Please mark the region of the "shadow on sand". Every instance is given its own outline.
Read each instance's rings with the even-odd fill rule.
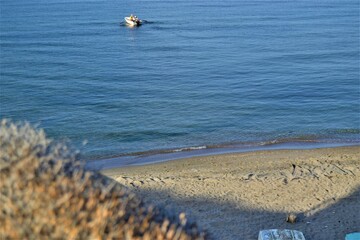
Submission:
[[[142,196],[146,201],[154,204],[161,205],[171,211],[180,212],[185,212],[190,219],[196,220],[200,226],[206,229],[211,239],[257,239],[259,230],[276,228],[281,229],[292,229],[299,230],[303,232],[307,240],[326,240],[345,239],[345,234],[353,232],[360,231],[360,188],[345,198],[339,199],[334,201],[326,207],[319,210],[320,205],[315,207],[306,213],[299,213],[297,222],[293,224],[285,222],[287,213],[283,212],[274,212],[259,210],[254,210],[244,207],[237,207],[231,203],[221,203],[210,199],[198,198],[178,199],[166,191],[136,189],[136,192]]]

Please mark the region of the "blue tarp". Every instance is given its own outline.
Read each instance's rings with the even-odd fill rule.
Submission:
[[[354,233],[348,234],[346,235],[345,240],[360,240],[360,232],[356,232],[358,233]]]

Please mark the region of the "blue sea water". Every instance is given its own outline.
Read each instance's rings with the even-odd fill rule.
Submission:
[[[346,144],[360,144],[359,19],[359,0],[288,1],[284,0],[197,0],[140,0],[136,1],[92,0],[0,0],[0,43],[1,49],[0,80],[0,117],[20,121],[26,120],[44,129],[51,138],[68,139],[82,150],[84,159],[104,158],[125,154],[163,150],[176,150],[220,146],[250,144],[259,145],[278,142],[318,142]],[[134,13],[146,21],[143,26],[136,28],[126,27],[122,17]]]

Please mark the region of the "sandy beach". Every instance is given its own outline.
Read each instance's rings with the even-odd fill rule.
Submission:
[[[259,230],[277,228],[295,229],[303,232],[307,240],[317,240],[344,239],[346,233],[360,231],[360,146],[304,150],[277,150],[218,155],[192,158],[142,166],[104,170],[103,173],[131,189],[142,196],[148,202],[164,206],[178,212],[185,212],[188,217],[197,221],[199,225],[207,230],[211,239],[257,239]],[[294,213],[297,217],[296,223],[286,223],[286,216],[290,213]]]

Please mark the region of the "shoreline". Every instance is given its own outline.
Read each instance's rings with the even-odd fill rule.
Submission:
[[[342,142],[338,143],[334,142],[298,141],[292,142],[275,142],[264,144],[230,144],[203,146],[187,147],[175,149],[163,150],[155,150],[143,152],[126,154],[102,159],[89,160],[85,160],[87,168],[94,170],[104,170],[114,168],[145,165],[196,157],[240,153],[273,150],[304,150],[311,149],[332,148],[345,147],[360,146],[359,142],[353,143]]]
[[[346,233],[360,231],[360,220],[357,215],[360,210],[360,146],[298,150],[269,150],[194,157],[185,159],[138,166],[132,166],[103,170],[102,173],[128,187],[151,203],[164,206],[177,212],[185,212],[190,218],[195,218],[200,225],[209,231],[210,236],[214,239],[257,239],[258,232],[263,229],[282,228],[299,230],[303,232],[307,240],[324,239],[344,239]],[[298,221],[294,224],[287,223],[285,219],[288,213],[295,213]]]

